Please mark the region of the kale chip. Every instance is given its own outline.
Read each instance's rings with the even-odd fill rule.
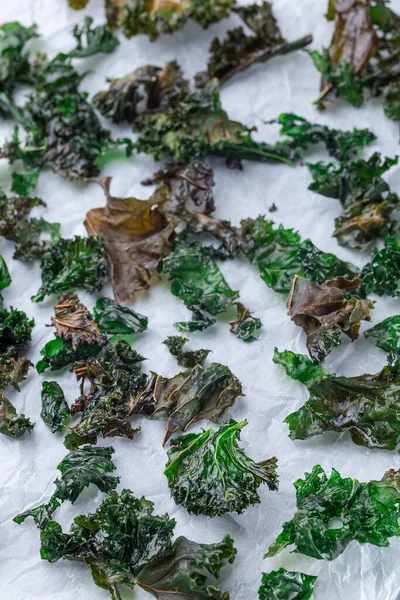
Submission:
[[[247,343],[257,340],[260,334],[260,330],[263,326],[261,320],[258,318],[253,316],[251,312],[242,303],[236,303],[237,313],[237,319],[230,321],[230,331],[240,339]]]
[[[15,172],[12,173],[12,192],[16,193],[16,194],[25,198],[29,196],[30,192],[36,187],[39,177],[40,173],[40,168],[35,168],[29,171],[21,173]]]
[[[206,545],[193,542],[183,537],[178,537],[173,544],[171,540],[176,522],[167,515],[157,516],[153,515],[154,504],[143,497],[139,500],[128,490],[123,490],[119,495],[113,490],[94,513],[76,517],[69,534],[63,533],[60,524],[51,520],[41,532],[41,558],[53,563],[62,558],[87,562],[91,570],[94,582],[102,588],[108,590],[113,600],[121,600],[120,586],[126,585],[132,588],[136,585],[161,599],[178,595],[201,599],[229,600],[229,593],[220,591],[220,587],[210,582],[207,575],[218,577],[222,568],[229,563],[233,563],[236,552],[229,534],[219,543]]]
[[[0,92],[4,92],[8,95],[11,95],[17,83],[30,83],[31,79],[30,73],[29,56],[25,48],[26,43],[31,39],[37,37],[35,25],[27,28],[16,21],[3,24],[0,28]],[[4,116],[9,116],[6,110],[4,115],[0,102],[0,113]]]
[[[282,532],[268,550],[266,557],[273,557],[287,546],[295,545],[294,551],[318,559],[332,560],[339,556],[353,540],[363,543],[367,542],[382,547],[389,547],[389,537],[400,535],[398,520],[400,515],[400,499],[399,472],[392,470],[386,472],[382,480],[363,483],[351,478],[342,478],[334,468],[329,479],[320,465],[316,465],[310,473],[306,473],[304,480],[300,479],[295,482],[297,505],[297,511],[292,520],[284,523]],[[342,525],[338,528],[332,526],[333,519],[340,519]]]
[[[100,491],[107,493],[116,488],[120,479],[110,475],[116,468],[112,460],[114,449],[110,447],[94,447],[89,445],[70,452],[63,459],[57,467],[62,476],[55,481],[56,489],[48,502],[28,510],[14,517],[14,521],[19,524],[23,523],[28,517],[32,517],[37,525],[42,528],[50,521],[55,510],[66,500],[74,503],[85,488],[91,484],[96,485]]]
[[[31,362],[26,357],[14,358],[6,358],[2,355],[0,362],[0,433],[16,439],[22,436],[27,432],[31,432],[35,424],[30,421],[24,414],[19,415],[14,407],[8,399],[1,392],[10,386],[19,391],[19,383],[26,379]]]
[[[184,348],[189,339],[179,336],[170,336],[162,343],[166,345],[169,351],[176,359],[179,365],[189,369],[199,366],[203,367],[206,359],[211,351],[202,349],[196,351],[185,349]]]
[[[400,277],[400,234],[397,232],[392,236],[387,235],[384,239],[384,247],[380,250],[374,248],[372,254],[372,258],[361,270],[360,277],[362,284],[360,292],[363,296],[374,293],[380,296],[387,295],[395,297],[400,295],[399,283]]]
[[[0,292],[11,284],[12,280],[6,263],[3,257],[0,254]]]
[[[70,416],[70,410],[65,398],[64,392],[59,384],[54,381],[44,381],[42,384],[41,398],[42,402],[41,417],[47,426],[48,425],[53,433],[62,430],[65,422]]]
[[[387,352],[392,353],[398,356],[400,355],[400,316],[395,315],[385,319],[373,327],[368,329],[364,334],[366,338],[374,338],[376,346]]]
[[[348,280],[343,277],[338,277],[320,285],[301,278],[296,275],[293,280],[288,305],[288,312],[295,324],[303,328],[307,336],[306,345],[313,362],[317,364],[321,363],[332,350],[340,345],[343,332],[353,341],[358,338],[361,320],[371,321],[370,312],[374,307],[374,303],[369,300],[359,299],[355,297],[348,297],[349,293],[359,289],[361,282],[359,278]]]
[[[78,288],[82,288],[91,293],[101,291],[108,275],[108,269],[105,258],[104,241],[97,237],[83,238],[76,236],[70,239],[62,239],[57,243],[53,245],[43,259],[41,264],[42,274],[42,285],[36,295],[32,298],[32,302],[41,302],[46,296],[59,293],[72,291]]]
[[[283,366],[288,376],[295,380],[299,381],[308,387],[312,386],[312,384],[330,376],[330,375],[321,365],[317,365],[309,358],[305,355],[297,354],[289,350],[281,352],[275,347],[273,358],[273,362]]]
[[[98,326],[101,333],[108,335],[127,335],[144,332],[148,327],[148,318],[127,307],[116,304],[111,298],[101,298],[97,300],[93,309],[94,319]]]
[[[1,359],[7,361],[13,358],[18,358],[31,340],[31,333],[35,323],[33,318],[29,319],[25,312],[15,308],[5,309],[0,302],[0,353]]]
[[[273,221],[269,220],[264,216],[260,216],[255,219],[246,219],[241,222],[241,235],[243,252],[248,259],[259,268],[260,275],[264,282],[276,292],[289,293],[293,277],[297,275],[321,284],[325,281],[340,276],[351,278],[357,277],[359,270],[350,263],[338,259],[334,254],[322,252],[308,239],[302,241],[299,233],[292,229],[286,229],[281,225],[275,227]]]
[[[261,585],[259,589],[259,600],[309,600],[313,593],[313,586],[317,577],[298,572],[290,572],[281,567],[278,571],[273,571],[269,573],[263,573]]]
[[[236,442],[240,439],[240,432],[248,421],[237,422],[232,420],[217,431],[210,429],[198,434],[188,434],[172,440],[165,472],[172,496],[177,504],[182,504],[189,512],[197,515],[220,516],[228,512],[242,513],[248,506],[261,502],[257,490],[262,483],[266,483],[270,490],[278,490],[277,459],[273,458],[256,463],[246,455]]]
[[[98,53],[112,53],[119,44],[119,40],[110,30],[106,25],[92,27],[93,21],[92,17],[86,16],[82,26],[76,25],[73,30],[73,35],[75,38],[77,43],[76,47],[66,55],[69,59],[76,58],[85,58]]]

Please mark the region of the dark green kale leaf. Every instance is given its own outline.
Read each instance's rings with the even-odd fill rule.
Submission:
[[[53,563],[62,558],[87,562],[91,570],[94,582],[101,588],[108,590],[113,600],[122,600],[120,586],[128,586],[132,588],[137,585],[161,600],[166,600],[176,596],[197,599],[229,600],[229,593],[220,591],[220,587],[210,582],[208,576],[218,577],[222,568],[227,564],[234,562],[236,552],[229,534],[219,543],[207,545],[196,543],[179,536],[173,544],[171,540],[176,522],[167,515],[153,516],[154,504],[143,497],[137,500],[129,490],[123,490],[119,496],[114,490],[102,503],[95,513],[76,517],[69,534],[63,533],[60,524],[50,521],[41,532],[41,558]]]
[[[216,320],[212,318],[207,317],[200,311],[196,309],[192,309],[192,319],[189,321],[177,322],[173,324],[178,330],[180,332],[189,332],[202,331],[207,328],[215,324]]]
[[[169,351],[176,359],[179,365],[191,369],[198,365],[203,367],[208,355],[211,351],[202,349],[196,351],[185,349],[184,348],[189,339],[179,336],[169,336],[163,343],[166,345]]]
[[[260,330],[263,326],[261,320],[253,315],[244,305],[239,302],[236,303],[237,313],[237,318],[230,322],[230,331],[240,339],[246,342],[252,342],[257,340],[260,334]]]
[[[302,48],[306,46],[312,42],[312,35],[305,36],[293,42],[287,42],[282,36],[278,24],[273,14],[271,3],[264,0],[261,5],[253,4],[247,6],[233,8],[233,11],[239,15],[247,26],[252,30],[252,35],[247,35],[241,26],[227,32],[226,37],[221,41],[215,37],[210,47],[210,57],[206,71],[197,73],[195,77],[197,86],[202,87],[211,79],[217,78],[222,85],[239,72],[243,71],[256,63],[263,63],[277,55],[283,55]]]
[[[298,572],[290,572],[281,567],[278,571],[273,571],[269,573],[263,573],[262,578],[262,582],[258,592],[259,596],[259,600],[309,600],[313,593],[313,586],[317,577]]]
[[[126,122],[133,123],[140,114],[148,112],[163,111],[173,106],[177,106],[179,102],[185,99],[189,91],[189,85],[176,61],[171,61],[163,68],[152,65],[140,67],[126,76],[107,80],[110,84],[108,90],[99,92],[93,97],[93,104],[101,113],[116,123]],[[145,98],[145,107],[141,105]]]
[[[70,410],[65,398],[64,393],[61,387],[57,382],[51,381],[44,381],[42,384],[41,398],[42,402],[41,417],[47,426],[48,425],[53,433],[62,430],[65,422],[70,415]]]
[[[284,523],[282,532],[268,550],[266,557],[273,557],[287,546],[295,545],[294,552],[300,553],[319,559],[332,560],[339,556],[353,540],[363,543],[367,542],[382,547],[389,547],[389,537],[400,535],[398,520],[400,515],[400,499],[399,472],[392,470],[386,472],[382,480],[363,483],[351,478],[342,478],[334,468],[329,479],[320,465],[316,465],[310,474],[306,473],[304,480],[300,479],[295,482],[297,505],[297,511],[291,521]],[[339,528],[332,526],[333,519],[340,519],[342,524]]]
[[[211,315],[216,315],[226,310],[238,297],[239,293],[230,288],[218,266],[210,256],[208,249],[197,241],[185,244],[181,243],[176,245],[174,250],[162,261],[161,272],[168,275],[172,294],[182,299],[188,308],[194,308],[201,311],[205,311]]]
[[[70,449],[87,442],[95,443],[99,436],[105,437],[118,436],[132,439],[139,430],[132,428],[129,417],[134,414],[138,396],[145,390],[147,382],[147,376],[141,373],[139,365],[144,359],[122,339],[105,347],[97,359],[92,359],[76,363],[74,370],[78,380],[81,381],[81,394],[71,409],[72,415],[82,411],[81,421],[72,429],[72,433],[65,438],[65,446]],[[86,380],[90,382],[89,392],[85,394],[84,387]]]
[[[283,366],[288,376],[295,380],[299,381],[308,387],[312,386],[312,384],[325,378],[331,376],[322,366],[314,364],[307,356],[294,353],[288,350],[281,352],[275,347],[273,358],[273,362]]]
[[[77,44],[76,48],[66,54],[67,58],[85,58],[101,52],[106,53],[112,53],[119,44],[119,40],[110,30],[106,25],[92,27],[93,21],[92,17],[86,16],[82,25],[83,26],[76,25],[73,30],[73,36],[75,37]]]
[[[359,289],[361,282],[359,278],[348,280],[343,277],[338,277],[320,285],[301,278],[296,275],[293,280],[288,305],[288,312],[295,324],[303,328],[307,336],[306,346],[315,365],[321,363],[332,350],[340,345],[342,340],[342,333],[344,333],[353,341],[358,338],[361,320],[371,321],[370,312],[375,306],[371,300],[348,297],[349,293]]]
[[[16,439],[22,436],[27,432],[31,432],[35,424],[30,421],[24,414],[19,415],[14,407],[11,403],[1,392],[9,386],[13,387],[15,390],[19,391],[19,383],[26,379],[31,362],[24,357],[16,359],[14,358],[7,358],[2,355],[0,362],[0,433]]]
[[[311,146],[321,143],[325,145],[330,155],[344,163],[355,156],[365,147],[373,142],[376,138],[375,134],[367,129],[358,129],[354,128],[353,131],[342,131],[323,125],[311,123],[304,118],[292,113],[282,113],[278,118],[276,122],[281,125],[280,136],[287,136],[292,139],[280,143],[283,145],[289,145],[295,148],[299,153],[306,150]]]
[[[94,319],[98,326],[101,333],[108,335],[126,335],[144,332],[148,327],[148,318],[138,313],[132,309],[118,304],[110,298],[99,298],[93,309]]]
[[[398,355],[400,355],[400,316],[396,315],[387,318],[373,327],[364,332],[366,338],[370,337],[375,338],[375,345],[385,351],[391,353]]]
[[[44,527],[50,521],[55,510],[65,501],[75,502],[85,487],[94,484],[101,491],[107,493],[116,488],[120,479],[109,474],[116,470],[112,457],[115,450],[111,447],[94,447],[89,445],[70,452],[63,459],[57,467],[62,476],[55,481],[56,489],[48,503],[39,505],[16,516],[13,520],[19,524],[23,523],[28,517],[32,517],[39,527]]]
[[[211,516],[221,516],[228,512],[242,513],[248,506],[261,502],[257,490],[262,483],[266,483],[270,490],[278,490],[277,459],[273,458],[256,463],[246,455],[237,443],[240,438],[240,431],[248,421],[236,422],[232,420],[217,431],[210,429],[199,434],[188,434],[172,440],[165,472],[172,496],[177,504],[182,504],[191,513]]]
[[[6,263],[3,257],[0,254],[0,292],[11,284],[12,280]]]
[[[248,259],[259,268],[261,277],[266,284],[277,292],[289,293],[293,277],[297,275],[307,278],[318,283],[340,276],[352,278],[358,275],[358,269],[350,263],[338,259],[334,254],[321,252],[309,239],[302,241],[299,233],[291,229],[285,229],[281,224],[276,228],[273,221],[269,220],[264,216],[260,216],[255,219],[246,219],[241,222],[241,232],[243,252]]]
[[[363,296],[374,293],[380,296],[387,295],[397,297],[400,293],[399,285],[400,275],[400,237],[398,231],[392,236],[386,236],[384,242],[384,246],[381,250],[373,249],[371,261],[366,264],[361,270],[360,277],[362,284],[360,292]]]
[[[12,172],[12,192],[16,193],[16,194],[25,198],[29,196],[30,192],[36,187],[40,173],[40,168],[35,168],[31,170],[23,173]]]
[[[0,91],[11,95],[17,83],[30,83],[30,67],[28,58],[28,54],[25,50],[26,43],[31,39],[37,37],[35,24],[27,29],[18,22],[10,22],[3,24],[0,28]],[[9,116],[6,111],[4,116]],[[2,111],[0,107],[0,115]]]
[[[147,389],[141,392],[134,403],[132,410],[133,414],[143,414],[152,419],[167,421],[166,431],[163,443],[164,446],[173,433],[185,431],[194,423],[205,418],[218,424],[223,418],[228,409],[233,406],[237,397],[242,396],[242,386],[240,382],[227,366],[217,363],[213,363],[208,367],[198,364],[185,370],[171,378],[167,378],[154,373]],[[205,360],[204,353],[209,351],[202,350],[183,354],[189,354],[190,362]]]
[[[0,355],[2,359],[6,360],[13,358],[18,358],[31,339],[31,333],[34,326],[34,319],[29,319],[25,312],[11,307],[8,310],[0,305]]]
[[[102,239],[94,237],[86,238],[76,237],[69,239],[62,239],[57,243],[53,245],[43,259],[41,264],[42,274],[42,285],[37,294],[32,298],[32,302],[40,302],[48,295],[72,291],[78,288],[82,288],[91,293],[101,290],[108,276],[108,268],[105,258],[104,243]]]
[[[87,345],[79,345],[76,351],[74,351],[71,343],[64,342],[61,338],[57,337],[56,338],[47,342],[40,352],[43,358],[38,361],[36,365],[36,369],[39,374],[43,373],[46,369],[50,368],[50,371],[59,370],[76,362],[91,359],[89,358],[95,357],[101,352],[102,348],[99,344]]]

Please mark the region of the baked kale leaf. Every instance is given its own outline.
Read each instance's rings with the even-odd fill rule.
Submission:
[[[260,216],[255,219],[246,219],[241,222],[241,235],[243,252],[248,259],[259,268],[260,275],[264,282],[276,292],[289,293],[293,277],[297,275],[303,277],[320,284],[330,279],[340,276],[354,279],[358,274],[358,269],[350,263],[338,259],[334,254],[321,252],[309,239],[302,240],[299,233],[292,229],[286,229],[281,225],[275,227],[274,222],[264,216]]]
[[[78,288],[82,288],[91,293],[101,291],[108,275],[108,269],[105,258],[104,243],[102,239],[93,237],[87,238],[76,237],[69,239],[62,239],[51,247],[49,251],[44,257],[41,264],[42,274],[42,285],[36,295],[31,300],[35,302],[40,302],[48,295],[72,291]]]
[[[34,326],[34,319],[29,319],[24,311],[11,307],[8,309],[4,308],[0,301],[0,353],[1,359],[7,361],[10,359],[19,357],[31,339],[31,333]]]
[[[368,329],[364,334],[366,338],[374,338],[376,346],[387,352],[392,353],[398,356],[400,355],[400,316],[395,315],[385,319],[373,327]]]
[[[330,376],[330,374],[320,365],[315,365],[313,361],[305,355],[297,354],[289,350],[281,352],[275,347],[273,358],[273,362],[283,366],[288,376],[295,380],[299,381],[308,387],[312,386],[312,384]]]
[[[380,296],[387,295],[397,297],[400,293],[399,283],[400,277],[400,236],[397,231],[392,235],[387,235],[384,239],[384,247],[380,250],[374,248],[372,252],[372,258],[361,270],[360,277],[362,284],[360,292],[364,296],[374,293]]]
[[[56,468],[61,472],[61,477],[55,481],[56,489],[48,503],[39,505],[16,516],[13,520],[19,524],[23,523],[28,517],[32,517],[39,527],[43,527],[50,521],[55,510],[65,501],[75,502],[85,487],[94,484],[101,491],[107,493],[115,489],[119,482],[119,478],[110,475],[116,468],[112,460],[114,449],[110,447],[95,447],[88,445],[68,453]]]
[[[179,336],[169,336],[163,343],[166,345],[169,351],[177,360],[178,364],[188,369],[191,369],[197,366],[203,367],[210,351],[202,349],[196,351],[185,349],[184,348],[189,339]]]
[[[98,326],[101,333],[112,336],[117,335],[127,335],[144,332],[148,327],[148,318],[127,307],[119,305],[110,298],[101,298],[97,300],[93,310],[94,319]]]
[[[97,356],[103,348],[97,344],[89,345],[84,344],[79,346],[75,352],[72,348],[72,344],[65,342],[57,336],[56,338],[47,342],[40,352],[43,358],[38,361],[36,365],[36,369],[39,374],[43,373],[48,367],[52,371],[63,369],[63,368],[76,362],[89,359]]]
[[[338,277],[320,285],[299,277],[295,276],[293,280],[288,305],[288,312],[295,324],[303,328],[307,336],[306,345],[313,362],[317,364],[321,363],[332,350],[340,345],[342,340],[342,333],[344,333],[353,341],[358,338],[361,320],[371,321],[370,312],[374,307],[374,303],[370,300],[347,296],[351,293],[358,290],[361,283],[359,277],[349,281],[343,277]]]
[[[332,560],[339,556],[353,540],[363,543],[367,542],[382,547],[389,547],[389,537],[400,535],[398,520],[400,515],[400,501],[399,472],[392,470],[386,472],[382,480],[363,483],[351,478],[342,478],[334,468],[329,478],[320,465],[316,465],[310,473],[306,473],[304,480],[300,479],[295,482],[297,506],[297,510],[292,520],[284,523],[282,532],[268,550],[266,557],[273,557],[288,546],[295,546],[294,551],[318,559]],[[340,519],[342,527],[335,527],[331,522],[336,519]]]
[[[291,572],[281,567],[279,570],[268,573],[263,573],[262,578],[262,582],[258,592],[259,596],[259,600],[309,600],[313,594],[313,586],[317,577],[298,572]]]
[[[221,516],[228,512],[242,513],[248,506],[261,502],[257,490],[262,483],[266,483],[270,490],[278,490],[277,459],[273,458],[257,463],[248,457],[238,445],[241,430],[248,421],[236,422],[232,420],[217,430],[210,429],[198,434],[188,434],[171,440],[171,448],[168,452],[168,461],[165,471],[172,496],[177,504],[182,504],[190,513],[211,516]]]
[[[65,422],[70,416],[70,410],[65,398],[64,392],[59,384],[54,381],[45,381],[42,383],[41,398],[42,402],[41,417],[47,426],[48,425],[53,433],[62,430]]]
[[[175,596],[201,599],[229,600],[229,593],[220,591],[220,587],[210,582],[208,575],[218,577],[222,568],[229,563],[233,563],[236,552],[229,534],[219,543],[206,545],[193,542],[181,536],[172,543],[172,537],[176,522],[167,515],[161,516],[153,515],[154,505],[143,497],[139,500],[128,490],[123,490],[119,495],[114,491],[104,500],[95,513],[76,517],[69,534],[63,533],[60,524],[51,520],[41,532],[41,558],[53,563],[62,558],[87,562],[91,570],[94,582],[101,588],[108,590],[113,600],[121,600],[120,586],[128,586],[132,588],[137,585],[161,600]]]
[[[12,191],[16,194],[25,198],[29,196],[30,192],[36,187],[39,177],[40,173],[40,168],[36,168],[29,171],[21,173],[13,172],[12,175]]]
[[[234,11],[252,31],[252,35],[247,35],[241,26],[227,32],[226,37],[221,41],[215,37],[210,47],[210,56],[206,71],[197,73],[196,78],[196,86],[203,87],[210,79],[217,78],[222,85],[236,74],[248,68],[255,63],[263,63],[275,56],[287,54],[293,51],[303,48],[312,42],[312,35],[308,35],[289,43],[283,38],[276,20],[273,14],[271,3],[264,0],[261,5],[253,4],[246,6],[233,8]]]
[[[260,332],[259,330],[263,327],[261,320],[258,318],[253,316],[251,312],[244,305],[239,302],[236,303],[237,313],[237,319],[230,321],[230,331],[240,339],[246,342],[252,342],[258,339]]]
[[[0,360],[0,433],[13,438],[18,438],[22,436],[27,432],[31,432],[35,424],[30,421],[24,414],[19,415],[14,407],[8,399],[1,392],[10,386],[19,391],[19,383],[26,379],[31,362],[26,357],[14,358],[5,358],[3,355]]]
[[[93,21],[92,17],[86,16],[82,25],[83,26],[76,25],[73,30],[73,35],[75,38],[77,43],[76,47],[65,55],[69,58],[85,58],[98,53],[112,53],[119,44],[119,40],[110,30],[106,25],[92,27]]]
[[[3,257],[0,254],[0,292],[11,284],[12,280],[6,263]]]
[[[30,74],[29,56],[25,49],[26,43],[31,39],[37,37],[36,26],[34,25],[28,28],[15,21],[3,24],[0,28],[0,91],[5,93],[11,97],[17,83],[30,83],[31,79]],[[6,111],[3,113],[1,102],[0,105],[0,113],[4,116],[9,116]]]

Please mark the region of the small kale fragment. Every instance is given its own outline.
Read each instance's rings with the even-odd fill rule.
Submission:
[[[218,577],[222,568],[229,563],[233,563],[236,552],[231,538],[227,534],[221,542],[212,544],[199,544],[182,537],[171,541],[176,522],[167,515],[159,516],[153,515],[154,504],[143,497],[139,500],[128,490],[122,490],[120,496],[113,490],[101,504],[95,513],[76,517],[69,534],[63,533],[60,524],[50,521],[41,532],[41,558],[53,563],[62,558],[86,562],[91,570],[94,582],[103,589],[108,590],[113,600],[121,600],[120,586],[128,586],[132,588],[136,585],[160,599],[179,596],[201,600],[209,598],[216,600],[229,600],[229,593],[220,591],[220,587],[210,582],[207,575]]]
[[[287,375],[309,387],[314,383],[330,376],[330,375],[322,366],[314,364],[307,356],[294,353],[288,350],[281,352],[275,347],[273,358],[273,363],[283,365]]]
[[[76,48],[68,52],[67,57],[70,58],[85,58],[98,53],[112,53],[119,44],[119,40],[109,29],[105,24],[92,28],[93,20],[90,16],[86,16],[82,26],[76,25],[73,30],[73,36],[75,37],[77,44]]]
[[[31,432],[35,424],[30,421],[24,414],[19,415],[14,407],[8,399],[1,392],[9,386],[13,387],[15,390],[19,391],[19,383],[26,379],[31,362],[24,357],[16,359],[2,356],[0,360],[0,433],[16,439],[22,436],[27,432]]]
[[[139,200],[135,198],[115,198],[110,193],[111,177],[94,180],[103,188],[107,201],[106,207],[89,210],[86,216],[85,225],[89,235],[102,237],[110,266],[110,276],[117,303],[134,298],[138,291],[149,288],[151,279],[161,259],[170,252],[172,235],[174,230],[174,224],[169,222],[159,208],[160,201],[153,197],[146,201]]]
[[[11,284],[12,280],[6,263],[3,257],[0,254],[0,292]]]
[[[230,321],[230,331],[240,339],[246,342],[252,342],[258,339],[260,334],[259,330],[263,327],[261,320],[258,318],[253,316],[251,312],[239,302],[236,303],[237,312],[237,316],[236,320]]]
[[[288,305],[288,313],[294,322],[304,330],[307,336],[306,345],[313,362],[318,364],[324,361],[326,357],[333,349],[341,344],[341,334],[344,333],[353,341],[358,338],[361,320],[371,321],[370,312],[374,307],[374,303],[368,300],[354,298],[346,295],[359,289],[361,283],[359,277],[349,281],[343,277],[338,277],[320,285],[295,276],[293,280]]]
[[[41,302],[46,296],[59,293],[72,291],[78,288],[82,288],[91,293],[101,290],[108,275],[108,269],[105,259],[104,243],[102,239],[93,237],[86,238],[76,237],[69,239],[62,239],[57,243],[53,245],[43,259],[41,264],[42,272],[42,285],[37,294],[31,300],[35,302]]]
[[[273,571],[269,573],[263,573],[262,578],[262,582],[258,592],[259,596],[259,600],[309,600],[313,593],[313,586],[317,577],[298,572],[290,572],[281,567],[278,571]]]
[[[106,345],[107,341],[105,337],[101,334],[98,326],[85,306],[79,302],[78,296],[74,293],[63,294],[59,297],[58,302],[54,309],[55,316],[50,318],[56,329],[56,336],[60,338],[67,343],[71,343],[72,349],[75,353],[82,344],[92,345],[96,344],[100,346]]]
[[[400,356],[400,316],[395,315],[385,319],[373,327],[364,332],[366,338],[370,337],[375,339],[375,345],[385,351]]]
[[[232,420],[217,431],[210,429],[199,434],[188,434],[172,440],[165,472],[171,490],[171,494],[177,504],[182,504],[191,513],[212,516],[221,516],[228,512],[242,513],[248,506],[261,502],[256,489],[265,482],[271,490],[278,490],[277,459],[273,458],[257,463],[248,457],[236,442],[240,439],[240,430],[248,423],[244,421],[238,423]]]
[[[0,305],[0,357],[6,361],[12,358],[18,358],[31,339],[31,333],[34,326],[34,319],[29,319],[25,312],[14,308],[6,309]]]
[[[212,318],[207,317],[200,311],[196,309],[192,309],[192,319],[189,321],[177,322],[173,324],[178,330],[180,332],[189,332],[202,331],[207,328],[215,324],[216,320]]]
[[[101,333],[108,335],[127,335],[137,333],[141,333],[147,329],[148,325],[148,318],[138,313],[132,309],[115,303],[111,298],[99,298],[93,309],[94,319],[98,326]]]
[[[210,47],[210,57],[206,71],[197,73],[195,77],[197,85],[203,87],[210,79],[217,78],[222,85],[236,74],[248,68],[255,63],[264,63],[274,56],[287,54],[293,51],[303,48],[312,42],[312,35],[305,36],[293,42],[287,42],[282,36],[276,20],[272,12],[271,3],[264,0],[261,5],[253,4],[242,7],[236,7],[232,10],[240,16],[243,21],[252,31],[252,35],[247,35],[241,26],[227,32],[226,37],[221,41],[215,37]]]
[[[20,383],[25,380],[28,374],[28,371],[32,364],[27,358],[23,356],[24,357],[7,359],[3,358],[0,359],[0,390],[4,390],[8,386],[13,387],[16,391],[20,391],[19,384]]]
[[[400,293],[399,285],[400,275],[400,234],[397,232],[392,236],[387,235],[384,240],[384,246],[380,251],[374,247],[371,260],[361,270],[360,277],[362,284],[360,292],[364,296],[374,293],[380,296],[387,295],[397,297]]]
[[[368,542],[380,547],[389,547],[389,537],[400,535],[400,528],[398,521],[400,514],[400,501],[399,472],[392,470],[386,472],[382,480],[363,483],[351,478],[342,478],[334,468],[329,479],[320,465],[316,465],[310,473],[306,473],[304,480],[300,479],[295,482],[297,505],[297,511],[292,520],[284,523],[282,532],[268,550],[266,557],[273,557],[287,546],[295,545],[294,551],[318,559],[332,560],[339,556],[353,540],[363,543]],[[343,524],[338,528],[331,525],[334,519],[340,519]]]
[[[107,493],[115,489],[119,482],[119,477],[108,475],[117,469],[112,460],[114,449],[110,447],[94,447],[89,445],[70,452],[63,459],[57,467],[62,476],[55,481],[56,489],[48,502],[28,510],[14,517],[14,521],[19,524],[23,523],[28,517],[32,517],[39,527],[44,527],[50,521],[55,510],[66,500],[74,503],[85,488],[91,484],[96,485],[100,491]]]
[[[358,275],[358,269],[350,263],[338,259],[334,254],[321,252],[309,239],[302,241],[299,233],[291,229],[286,229],[281,225],[275,227],[273,221],[269,220],[264,216],[260,216],[255,219],[246,219],[241,222],[241,232],[243,252],[248,259],[259,268],[261,278],[266,284],[277,292],[286,293],[290,292],[292,280],[295,275],[307,278],[320,284],[330,279],[340,276],[352,278]]]
[[[41,417],[47,426],[48,425],[53,433],[62,430],[66,420],[70,415],[69,407],[65,399],[64,393],[61,387],[57,382],[51,381],[44,381],[42,384],[41,398],[42,402]]]
[[[186,368],[193,368],[198,365],[203,367],[210,350],[201,349],[196,351],[185,349],[183,348],[188,341],[188,339],[180,336],[169,336],[163,343],[166,345],[169,351],[177,360],[178,364]]]
[[[38,180],[40,172],[40,168],[36,168],[31,170],[24,173],[12,172],[12,192],[20,196],[24,197],[28,197],[32,189],[36,187]]]

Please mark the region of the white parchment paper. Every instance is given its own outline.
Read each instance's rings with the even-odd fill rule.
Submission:
[[[392,539],[389,549],[353,543],[333,562],[318,561],[285,551],[274,559],[263,560],[263,555],[295,508],[293,481],[319,463],[328,471],[335,466],[342,475],[367,480],[381,477],[388,468],[400,468],[399,454],[356,447],[347,435],[324,435],[305,442],[291,442],[283,418],[306,400],[308,391],[300,384],[292,381],[271,361],[274,347],[305,353],[305,336],[287,317],[284,299],[265,286],[254,267],[238,260],[220,265],[232,289],[239,289],[242,300],[265,324],[258,342],[246,345],[230,334],[228,324],[221,319],[211,330],[189,336],[192,348],[211,348],[212,360],[227,364],[242,382],[246,396],[238,400],[229,415],[238,420],[248,417],[249,423],[242,433],[242,445],[256,461],[276,455],[279,460],[280,488],[278,494],[261,487],[261,503],[242,514],[213,519],[191,516],[171,500],[163,470],[167,452],[161,446],[165,423],[137,420],[143,429],[134,441],[122,439],[106,440],[116,449],[115,460],[121,485],[153,501],[158,515],[167,512],[177,520],[176,533],[205,543],[219,541],[227,531],[233,536],[238,552],[235,564],[223,569],[222,586],[231,591],[231,600],[256,600],[262,573],[282,566],[320,576],[315,586],[315,600],[395,600],[400,590],[400,539]],[[77,396],[77,386],[70,373],[38,375],[33,370],[20,393],[10,396],[18,410],[37,422],[32,434],[15,441],[2,435],[0,441],[0,600],[106,600],[109,594],[94,585],[87,566],[62,560],[53,565],[40,560],[38,531],[30,520],[20,527],[11,521],[14,515],[28,507],[47,500],[52,493],[57,464],[66,453],[61,437],[52,434],[40,419],[40,390],[43,379],[59,380],[70,403]],[[341,128],[370,127],[379,138],[366,154],[378,150],[390,157],[399,152],[399,127],[385,117],[380,102],[368,102],[360,110],[341,103],[321,114],[309,102],[316,96],[320,78],[306,53],[298,52],[252,69],[224,87],[221,98],[231,117],[259,128],[258,138],[274,141],[278,131],[262,124],[282,112],[296,112],[314,121]],[[339,203],[306,190],[311,178],[306,168],[245,162],[244,172],[226,170],[222,160],[210,160],[215,172],[216,217],[231,219],[237,225],[241,218],[266,214],[274,201],[279,210],[270,216],[287,227],[294,227],[324,250],[362,266],[369,255],[340,248],[331,236],[334,218],[341,212]],[[76,64],[79,70],[92,70],[80,87],[91,95],[105,87],[105,78],[121,76],[144,64],[164,65],[167,60],[177,59],[188,77],[205,66],[210,40],[238,23],[234,17],[204,31],[191,23],[181,31],[151,44],[144,36],[125,40],[113,54],[94,57]],[[98,24],[104,21],[102,0],[92,0],[83,13],[68,9],[66,0],[1,0],[0,21],[19,20],[26,25],[37,23],[43,38],[32,45],[51,56],[72,46],[71,28],[87,14],[92,14]],[[136,349],[149,359],[144,367],[171,376],[180,370],[161,342],[175,332],[172,322],[190,317],[182,302],[170,294],[168,284],[162,281],[137,300],[135,308],[149,317],[149,330],[138,339]],[[43,172],[35,193],[47,202],[47,210],[34,209],[48,220],[61,222],[63,237],[86,233],[82,223],[87,210],[105,203],[99,186],[72,183],[50,172]],[[5,304],[21,307],[37,321],[27,356],[36,363],[41,347],[53,337],[53,330],[45,327],[50,321],[54,297],[36,306],[29,300],[40,284],[40,268],[12,260],[13,245],[0,237],[0,253],[6,258],[14,283],[4,291]],[[332,25],[324,20],[325,2],[312,0],[275,0],[274,10],[287,40],[314,33],[314,49],[329,43]],[[386,355],[362,337],[353,345],[346,341],[327,358],[326,369],[349,376],[379,370],[386,361]],[[145,199],[152,191],[139,184],[159,167],[149,157],[140,156],[107,165],[102,174],[113,176],[112,191],[115,195],[133,195]],[[94,511],[105,495],[88,488],[73,506],[67,503],[55,514],[67,531],[75,515]],[[373,315],[374,323],[400,312],[399,300],[379,299]],[[6,160],[0,161],[0,184],[9,190],[11,169]],[[400,192],[400,170],[394,167],[386,177],[395,191]],[[13,124],[0,123],[0,142],[11,136]],[[138,588],[123,597],[143,600],[149,596]],[[96,298],[80,292],[80,299],[91,309]],[[131,135],[128,127],[112,127],[116,135]],[[393,9],[400,13],[400,0],[392,0]],[[103,295],[111,295],[111,288],[106,288]]]

